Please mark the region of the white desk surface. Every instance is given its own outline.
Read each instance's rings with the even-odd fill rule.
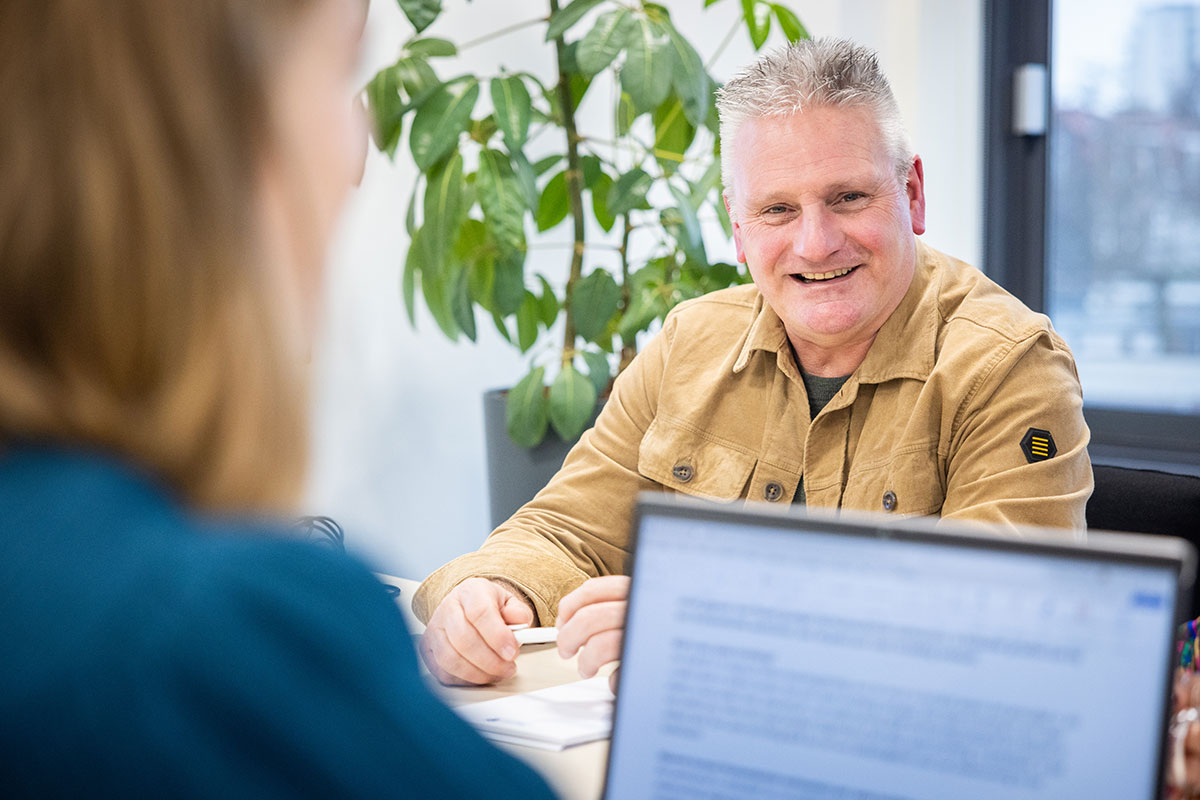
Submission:
[[[514,745],[496,745],[527,763],[540,774],[562,800],[597,800],[601,794],[609,744],[606,740],[571,747],[559,752],[547,751]],[[439,695],[451,706],[461,705],[559,685],[580,679],[574,658],[566,660],[559,658],[555,644],[523,646],[517,660],[517,673],[511,678],[494,685],[478,687],[444,687],[426,673],[426,677]],[[411,612],[411,600],[420,582],[381,574],[382,580],[400,587],[401,593],[398,603],[411,631],[417,635],[425,628]]]

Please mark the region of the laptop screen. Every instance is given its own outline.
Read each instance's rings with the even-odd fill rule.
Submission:
[[[1014,545],[939,536],[879,536],[875,529],[795,520],[783,524],[732,513],[682,514],[654,507],[641,513],[606,794],[610,798],[776,797],[833,798],[1150,798],[1158,784],[1179,578],[1177,563]]]

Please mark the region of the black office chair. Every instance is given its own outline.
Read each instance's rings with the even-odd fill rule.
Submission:
[[[1166,472],[1101,465],[1093,465],[1095,488],[1086,508],[1087,526],[1094,529],[1170,535],[1186,539],[1200,550],[1200,477]],[[1200,585],[1193,589],[1192,618],[1200,616]]]

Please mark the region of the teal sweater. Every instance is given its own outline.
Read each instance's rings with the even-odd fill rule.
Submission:
[[[51,448],[18,446],[0,448],[0,674],[0,793],[11,796],[317,797],[546,798],[550,792],[529,769],[485,742],[432,695],[418,674],[414,652],[399,611],[367,569],[341,554],[283,538],[269,524],[203,518],[186,510],[151,479],[106,456]]]

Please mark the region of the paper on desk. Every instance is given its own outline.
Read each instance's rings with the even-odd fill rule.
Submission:
[[[555,750],[608,737],[611,729],[614,696],[609,687],[607,675],[540,690],[457,707],[454,711],[484,735],[502,742]]]

